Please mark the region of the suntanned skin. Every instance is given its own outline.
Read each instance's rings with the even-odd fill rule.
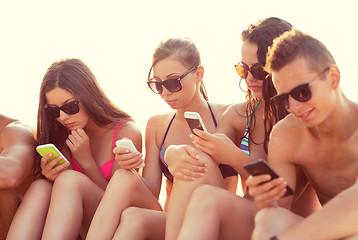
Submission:
[[[26,190],[33,180],[31,173],[33,166],[35,154],[35,141],[33,135],[33,129],[16,120],[0,114],[0,239],[5,239],[12,219],[19,205]]]
[[[284,194],[286,183],[295,189],[299,183],[311,183],[314,188],[321,203],[328,204],[283,234],[278,239],[339,239],[354,236],[358,237],[358,213],[356,205],[351,202],[356,198],[358,189],[355,183],[358,175],[358,104],[349,100],[342,92],[339,86],[340,74],[337,66],[332,66],[326,73],[324,79],[318,78],[309,85],[312,92],[312,98],[306,102],[299,102],[289,97],[291,114],[275,126],[272,132],[269,149],[269,164],[283,177],[261,185],[257,185],[269,178],[265,175],[250,178],[248,182],[250,193],[255,197],[257,210],[270,206],[276,206],[276,200],[281,207],[290,209],[292,202],[292,197],[278,199]],[[297,58],[280,70],[273,73],[273,80],[278,93],[286,93],[298,85],[306,83],[315,78],[318,73],[310,70],[305,58]],[[282,232],[302,219],[281,209],[270,208],[259,213],[256,219],[258,226],[254,234],[254,239],[264,239]],[[274,219],[284,224],[270,225],[268,219]],[[302,171],[306,174],[296,174]]]

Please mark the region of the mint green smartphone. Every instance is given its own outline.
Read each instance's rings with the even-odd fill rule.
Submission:
[[[53,156],[48,160],[48,162],[52,161],[55,158],[59,156],[63,157],[62,158],[54,167],[58,167],[56,166],[63,164],[61,163],[69,162],[65,157],[57,148],[55,145],[50,143],[51,144],[48,144],[40,145],[36,147],[36,151],[43,157],[51,153],[52,153]]]

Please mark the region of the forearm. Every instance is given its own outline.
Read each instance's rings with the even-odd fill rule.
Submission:
[[[338,195],[329,202],[321,209],[311,215],[307,218],[285,232],[278,236],[280,240],[284,240],[288,239],[292,240],[299,239],[339,239],[346,238],[350,236],[358,234],[358,210],[357,206],[358,192],[358,186],[356,183],[354,186],[346,190]]]

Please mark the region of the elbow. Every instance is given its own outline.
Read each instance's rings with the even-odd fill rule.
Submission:
[[[13,189],[18,187],[21,185],[23,178],[23,174],[22,174],[18,171],[14,170],[10,170],[12,171],[9,171],[5,174],[1,174],[1,188],[4,189]]]

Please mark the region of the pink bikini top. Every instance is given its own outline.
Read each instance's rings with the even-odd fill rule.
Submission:
[[[99,169],[106,180],[109,181],[111,177],[112,169],[114,161],[115,158],[112,158],[101,166]],[[116,141],[117,135],[120,129],[123,124],[123,121],[122,123],[118,123],[114,131],[113,137],[112,140],[112,150],[116,147],[115,143]],[[83,173],[82,169],[73,156],[71,152],[71,162],[73,169],[79,172]]]

